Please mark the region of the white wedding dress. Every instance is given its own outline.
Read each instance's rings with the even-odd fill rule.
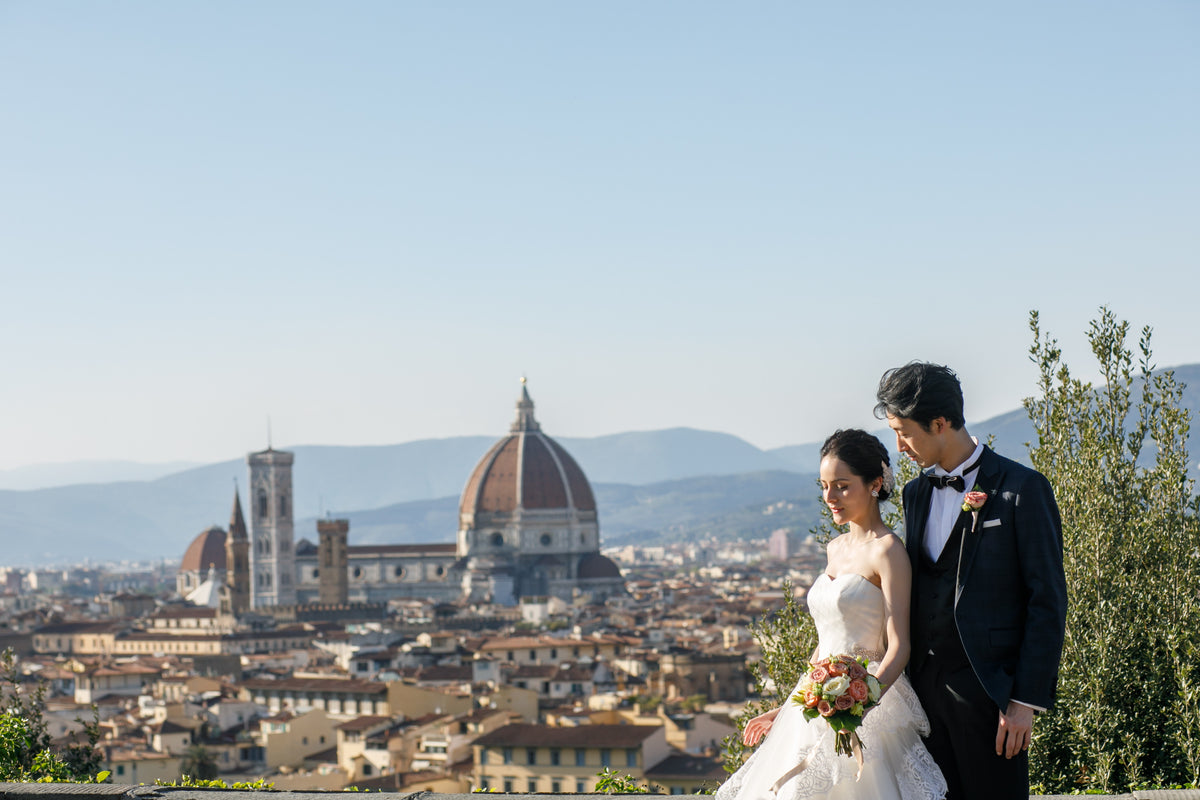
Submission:
[[[784,702],[766,738],[741,766],[715,793],[718,800],[794,800],[801,798],[834,798],[862,800],[942,800],[947,790],[944,778],[919,737],[928,732],[928,721],[906,676],[902,676],[885,693],[877,707],[867,713],[858,731],[863,744],[864,763],[861,778],[856,781],[857,763],[853,758],[834,753],[834,734],[822,717],[808,720],[794,700],[796,689]],[[833,579],[824,574],[808,592],[808,605],[818,632],[820,658],[843,653],[869,657],[869,671],[875,673],[885,649],[885,611],[882,591],[862,576],[848,572]]]

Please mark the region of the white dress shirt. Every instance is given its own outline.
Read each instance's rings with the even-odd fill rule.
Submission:
[[[935,562],[938,559],[952,533],[961,512],[966,493],[974,488],[974,480],[977,476],[979,461],[985,446],[972,437],[977,446],[972,454],[954,470],[948,472],[938,465],[933,468],[933,475],[950,476],[960,475],[964,478],[964,488],[961,492],[949,487],[933,489],[929,513],[924,534],[924,544],[927,552]],[[969,473],[963,473],[964,468],[969,468]]]

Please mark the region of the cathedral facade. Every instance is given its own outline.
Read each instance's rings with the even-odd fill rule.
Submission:
[[[180,571],[179,587],[194,586],[200,581],[204,547],[227,556],[220,565],[225,607],[233,611],[295,604],[384,603],[395,598],[514,605],[524,597],[572,599],[582,594],[597,600],[625,592],[617,564],[600,553],[600,532],[595,497],[584,472],[564,448],[540,430],[524,381],[510,432],[487,451],[469,476],[459,504],[459,523],[455,544],[351,545],[348,520],[318,520],[316,545],[305,538],[295,544],[292,515],[292,453],[270,449],[248,455],[251,515],[248,537],[236,492],[231,532],[240,524],[242,529],[216,545],[217,528],[203,532],[191,546]]]

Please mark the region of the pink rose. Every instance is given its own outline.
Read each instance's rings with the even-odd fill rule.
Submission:
[[[807,708],[816,708],[820,701],[820,694],[810,691],[803,694],[803,705]]]
[[[818,685],[821,684],[830,677],[828,670],[822,666],[814,666],[809,675],[809,679],[814,683]]]
[[[846,675],[848,671],[847,667],[841,660],[835,660],[830,663],[828,670],[830,676],[836,677]]]
[[[974,490],[966,493],[964,498],[963,511],[977,511],[982,508],[988,498],[988,494],[982,491]]]
[[[860,703],[866,701],[869,694],[868,688],[865,680],[858,679],[852,681],[850,685],[847,693],[854,701]]]
[[[849,692],[846,692],[835,699],[834,706],[837,711],[844,711],[849,709],[853,705],[855,701]]]
[[[819,714],[824,717],[831,717],[835,712],[835,708],[826,701],[822,699],[817,706]]]

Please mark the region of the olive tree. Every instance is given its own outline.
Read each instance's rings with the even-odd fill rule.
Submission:
[[[1031,780],[1044,791],[1098,790],[1108,792],[1151,786],[1171,786],[1200,781],[1200,555],[1200,519],[1187,449],[1190,418],[1182,403],[1182,388],[1170,370],[1156,371],[1152,360],[1150,327],[1144,328],[1137,344],[1137,359],[1128,345],[1129,325],[1104,307],[1086,334],[1101,377],[1096,386],[1071,374],[1056,341],[1042,334],[1036,310],[1029,318],[1034,341],[1029,352],[1039,371],[1038,394],[1024,402],[1037,436],[1030,448],[1031,462],[1051,481],[1062,516],[1065,566],[1069,599],[1066,633],[1056,704],[1037,721],[1031,755]]]

